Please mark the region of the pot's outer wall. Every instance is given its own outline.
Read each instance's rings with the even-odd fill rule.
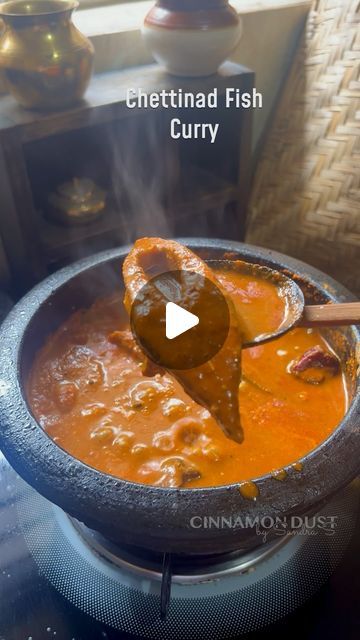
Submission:
[[[70,301],[77,305],[91,302],[95,296],[114,286],[119,286],[113,267],[108,269],[110,281],[97,292],[96,268],[121,262],[128,251],[127,247],[101,253],[69,266],[46,279],[25,296],[10,313],[0,330],[0,447],[15,470],[40,493],[89,526],[116,540],[164,551],[195,553],[223,552],[235,548],[248,548],[260,542],[254,529],[216,528],[195,528],[189,523],[194,516],[206,516],[232,518],[240,514],[242,519],[269,516],[280,516],[313,512],[330,496],[357,475],[360,469],[360,437],[359,433],[360,397],[358,381],[348,413],[334,433],[316,450],[303,459],[303,469],[300,473],[290,469],[285,481],[279,482],[269,475],[258,479],[260,497],[255,501],[246,500],[240,494],[237,485],[199,489],[171,489],[135,484],[102,473],[75,459],[56,444],[40,427],[29,412],[22,390],[22,379],[31,363],[34,351],[59,321],[56,308],[60,301],[67,316],[71,312]],[[200,239],[183,239],[182,241],[205,257],[222,257],[225,252],[233,252],[235,257],[296,273],[304,278],[310,292],[319,291],[320,300],[348,301],[354,298],[346,289],[324,274],[301,262],[271,251],[235,242]],[[88,300],[75,295],[74,278],[88,278],[87,271],[95,268],[89,279]],[[352,327],[346,331],[352,352],[360,336],[358,329]]]

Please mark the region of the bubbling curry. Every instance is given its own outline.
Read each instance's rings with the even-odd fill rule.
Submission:
[[[272,472],[281,480],[282,475],[278,470],[295,463],[327,438],[341,420],[346,410],[346,390],[339,360],[319,332],[309,329],[297,328],[269,343],[242,350],[242,379],[238,393],[244,441],[240,444],[227,437],[208,410],[194,401],[179,382],[169,372],[144,370],[144,357],[123,318],[121,292],[97,301],[89,308],[76,312],[47,340],[35,359],[27,384],[27,393],[31,409],[38,422],[58,444],[76,458],[101,471],[129,481],[165,487],[208,487],[242,482]],[[225,272],[217,275],[223,288],[231,295],[234,304],[249,321],[257,322],[263,314],[277,322],[281,311],[272,284],[236,273]]]

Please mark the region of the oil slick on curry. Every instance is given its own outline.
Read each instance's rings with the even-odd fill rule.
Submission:
[[[246,487],[248,481],[291,465],[299,470],[296,461],[321,444],[340,422],[346,410],[346,390],[340,362],[318,331],[299,327],[269,343],[242,350],[242,377],[237,396],[244,438],[241,444],[228,437],[206,407],[205,401],[200,405],[192,399],[192,389],[168,371],[152,370],[132,336],[122,312],[122,295],[121,290],[70,316],[46,342],[37,355],[28,380],[27,392],[32,412],[39,423],[57,443],[75,457],[104,472],[129,481],[167,487],[195,488],[239,483]],[[222,289],[230,297],[238,315],[256,323],[263,316],[277,323],[282,312],[275,286],[252,277],[226,271],[215,276]],[[282,474],[275,472],[274,479],[282,480]]]

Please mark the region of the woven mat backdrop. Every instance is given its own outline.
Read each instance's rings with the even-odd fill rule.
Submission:
[[[246,241],[275,249],[299,258],[325,271],[360,295],[360,6],[358,0],[319,0],[314,3],[303,39],[298,51],[257,169],[251,198]]]

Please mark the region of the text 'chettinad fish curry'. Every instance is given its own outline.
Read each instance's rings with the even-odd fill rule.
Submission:
[[[346,410],[346,391],[340,362],[320,333],[311,329],[297,328],[269,343],[241,350],[241,334],[237,344],[235,338],[241,330],[241,322],[215,358],[216,368],[213,387],[199,384],[204,378],[192,375],[187,371],[174,373],[151,365],[134,339],[123,314],[122,295],[119,291],[70,316],[46,342],[37,355],[28,379],[27,394],[33,414],[40,424],[57,443],[75,457],[104,472],[130,481],[161,486],[190,488],[237,483],[275,471],[294,463],[327,438],[341,420]],[[268,324],[279,325],[283,311],[282,303],[273,284],[249,275],[229,271],[212,273],[207,265],[207,275],[215,279],[237,316],[255,324],[265,317]],[[125,264],[124,278],[127,290],[125,305],[129,309],[137,289],[136,280],[139,275],[139,265],[133,254]],[[221,394],[221,377],[230,384],[229,405]],[[200,268],[195,255],[189,252],[186,259],[196,259],[191,269]],[[221,369],[221,359],[225,355],[228,365]],[[203,364],[205,376],[210,375],[207,366]],[[211,403],[210,387],[216,401]]]

